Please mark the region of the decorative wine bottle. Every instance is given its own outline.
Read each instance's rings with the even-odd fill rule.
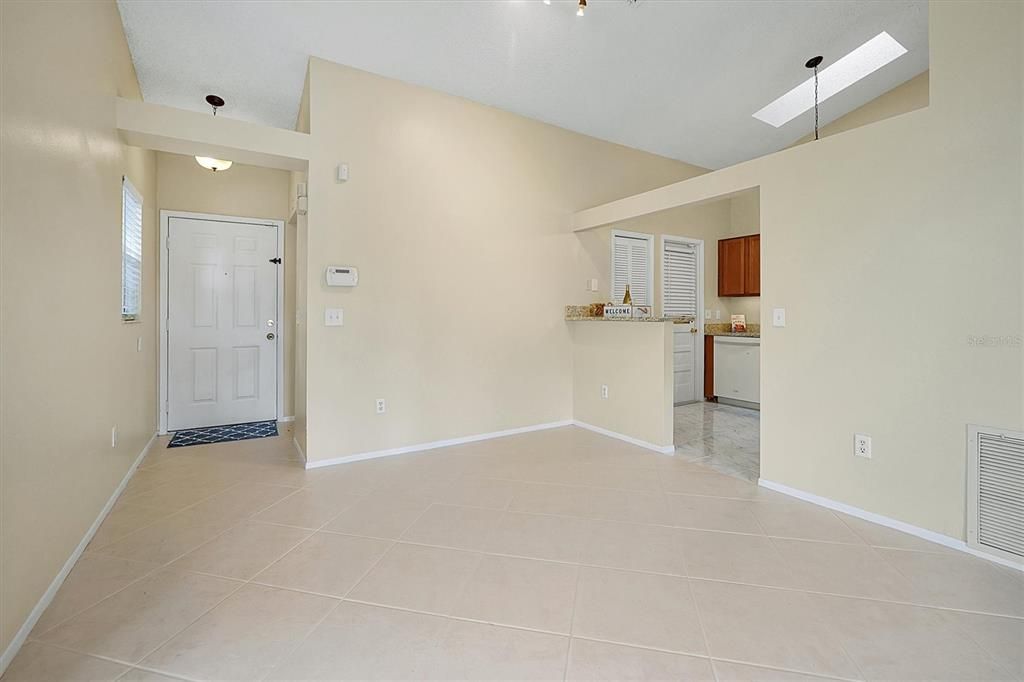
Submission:
[[[627,284],[625,288],[625,292],[624,297],[622,303],[624,305],[631,305],[632,303],[629,284]]]

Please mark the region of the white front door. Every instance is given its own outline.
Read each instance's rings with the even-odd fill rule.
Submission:
[[[697,400],[696,359],[697,349],[696,344],[698,337],[696,323],[673,324],[674,332],[673,374],[674,382],[674,403],[678,404]]]
[[[278,319],[277,271],[278,239],[276,226],[170,216],[168,220],[167,287],[167,430],[276,419]]]

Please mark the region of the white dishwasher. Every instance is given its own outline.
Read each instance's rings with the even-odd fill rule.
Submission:
[[[714,394],[721,398],[759,404],[760,400],[760,357],[759,338],[753,337],[725,336],[714,336]]]

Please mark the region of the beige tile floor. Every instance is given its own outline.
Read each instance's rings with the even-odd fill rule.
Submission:
[[[280,438],[152,452],[10,667],[3,680],[571,679],[700,679],[704,680],[909,679],[1024,679],[1024,574],[899,533],[781,496],[682,459],[650,452],[571,427],[423,453],[306,471],[295,458],[287,428]]]

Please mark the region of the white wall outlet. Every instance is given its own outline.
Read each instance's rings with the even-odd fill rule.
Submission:
[[[344,182],[348,181],[349,177],[349,167],[347,163],[342,163],[337,166],[337,182]]]
[[[856,433],[854,440],[854,455],[870,459],[872,456],[872,441],[869,435]]]
[[[713,312],[716,314],[714,316],[716,321],[721,319],[721,311],[717,309]]]
[[[587,290],[593,292],[598,291],[598,281],[596,278],[592,278],[587,281]]]
[[[386,400],[383,398],[378,398],[375,402],[375,408],[377,414],[384,414],[386,411]]]
[[[326,308],[325,313],[324,322],[325,326],[343,326],[343,309],[337,308]]]
[[[705,309],[704,314],[704,318],[707,319],[711,319],[712,317],[712,311],[709,309]]]
[[[772,312],[772,322],[774,327],[786,327],[786,312],[785,308],[774,308]]]
[[[118,429],[117,425],[114,425],[111,430],[111,447],[116,449],[118,442]]]
[[[609,390],[607,385],[601,385],[601,398],[606,400],[609,396]]]

